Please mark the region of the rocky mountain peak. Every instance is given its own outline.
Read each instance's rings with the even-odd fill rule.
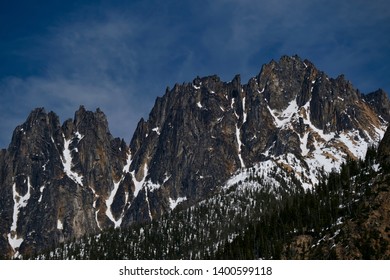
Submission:
[[[99,109],[101,108],[97,108],[95,112],[89,111],[86,110],[84,106],[80,106],[80,107],[75,113],[74,119],[74,123],[76,127],[87,127],[93,123],[98,124],[105,128],[107,132],[109,132],[107,119],[105,114]]]
[[[109,132],[108,125],[105,115],[99,110],[95,112],[87,111],[83,106],[76,112],[74,120],[67,120],[61,126],[58,116],[52,112],[47,114],[43,107],[32,111],[28,117],[25,123],[16,128],[9,148],[1,154],[0,171],[1,177],[0,184],[0,191],[1,201],[10,206],[0,209],[1,224],[0,246],[6,254],[27,254],[48,246],[89,233],[97,232],[99,229],[114,225],[110,218],[114,214],[111,208],[113,202],[108,200],[115,183],[121,178],[123,168],[126,163],[128,150],[125,142],[118,139],[114,139]]]
[[[28,117],[26,121],[26,124],[31,127],[35,124],[37,120],[42,120],[46,119],[47,114],[44,108],[43,107],[41,108],[37,108],[32,111]]]
[[[192,83],[177,85],[163,97],[157,99],[154,107],[147,121],[142,120],[139,124],[130,146],[133,159],[131,169],[144,172],[146,167],[149,175],[141,175],[155,183],[162,183],[171,191],[172,200],[179,196],[197,198],[199,181],[204,187],[200,197],[225,181],[238,170],[251,166],[266,159],[270,159],[279,166],[292,170],[298,167],[306,170],[313,162],[319,167],[325,164],[325,170],[329,171],[339,166],[345,156],[356,158],[364,156],[364,148],[370,143],[377,143],[384,133],[385,120],[379,118],[372,107],[366,103],[361,94],[341,75],[335,79],[318,70],[310,61],[301,59],[297,56],[284,56],[278,61],[273,61],[263,66],[259,75],[249,80],[248,84],[241,84],[240,75],[235,76],[231,82],[222,82],[217,76],[199,77],[195,78]],[[318,173],[300,172],[303,181],[315,183]],[[203,175],[205,169],[212,171],[212,177]]]
[[[375,111],[376,113],[382,117],[385,121],[390,122],[390,102],[389,97],[387,93],[381,89],[378,89],[378,90],[363,96],[364,100],[371,105],[371,106]]]
[[[44,108],[37,108],[32,111],[29,115],[25,123],[17,127],[14,132],[13,138],[21,138],[20,135],[25,135],[25,137],[30,137],[30,134],[37,134],[46,132],[47,133],[56,129],[59,124],[59,120],[57,115],[53,111],[47,114]],[[11,144],[17,144],[12,139]]]
[[[333,79],[317,69],[310,61],[301,59],[297,56],[285,56],[262,66],[260,73],[243,85],[239,74],[229,82],[223,82],[218,76],[196,77],[192,82],[179,84],[167,89],[164,96],[157,98],[148,118],[140,120],[129,145],[111,135],[106,117],[101,110],[89,111],[82,106],[75,112],[74,118],[61,123],[53,112],[47,113],[41,108],[34,110],[23,125],[17,127],[8,150],[0,152],[0,230],[0,251],[8,256],[19,253],[26,254],[60,242],[113,227],[125,227],[134,223],[151,221],[175,209],[178,204],[192,205],[243,181],[249,186],[284,186],[283,180],[289,180],[298,187],[311,188],[321,179],[322,174],[339,168],[347,157],[357,158],[363,157],[369,145],[376,145],[384,134],[389,114],[386,108],[389,102],[385,94],[379,92],[363,97],[343,76]]]
[[[290,57],[288,56],[283,56],[279,62],[272,61],[268,64],[264,64],[258,77],[258,82],[260,86],[260,91],[264,93],[266,99],[269,105],[272,109],[281,110],[286,108],[292,99],[297,99],[299,105],[302,106],[308,101],[311,88],[311,83],[316,80],[319,71],[315,68],[313,64],[307,60],[303,61],[297,56]]]

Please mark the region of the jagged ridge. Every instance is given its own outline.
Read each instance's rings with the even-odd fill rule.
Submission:
[[[221,189],[242,181],[252,174],[267,178],[269,167],[281,173],[292,174],[299,179],[294,182],[308,188],[318,182],[320,174],[338,168],[348,155],[353,158],[363,157],[368,145],[377,144],[382,137],[389,118],[390,101],[380,90],[364,97],[342,76],[332,80],[307,60],[284,56],[279,62],[273,61],[263,66],[259,75],[242,84],[238,74],[231,82],[223,82],[216,76],[197,78],[191,83],[176,85],[157,100],[147,120],[140,121],[128,147],[123,140],[111,137],[105,116],[99,109],[93,113],[80,106],[73,120],[68,120],[61,126],[57,116],[52,112],[47,114],[42,108],[34,110],[24,124],[16,128],[9,149],[0,153],[1,180],[0,185],[0,248],[4,258],[18,253],[30,253],[50,245],[112,227],[126,226],[155,219],[172,210],[180,203],[189,206],[205,199]]]

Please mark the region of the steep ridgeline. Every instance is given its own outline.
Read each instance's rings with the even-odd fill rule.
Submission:
[[[389,117],[388,107],[390,102],[382,90],[366,96],[361,95],[342,75],[334,80],[318,70],[307,60],[303,61],[298,57],[285,57],[278,62],[272,61],[263,67],[259,75],[249,80],[248,84],[242,85],[238,75],[230,83],[223,82],[216,76],[197,78],[191,83],[176,85],[161,98],[158,98],[148,120],[140,120],[130,145],[132,159],[130,167],[138,182],[143,182],[143,188],[151,216],[158,216],[181,201],[192,204],[210,194],[221,186],[229,186],[243,180],[253,174],[266,179],[269,170],[276,169],[294,173],[305,188],[310,188],[317,183],[322,172],[329,172],[333,169],[338,169],[346,157],[357,158],[364,157],[368,145],[376,145],[383,136]],[[123,220],[127,224],[135,218]],[[127,213],[135,216],[136,211]]]
[[[338,168],[347,157],[358,158],[364,156],[368,146],[377,144],[384,134],[385,127],[390,120],[390,103],[385,92],[380,90],[368,95],[361,95],[343,76],[333,79],[317,69],[309,61],[285,56],[279,62],[273,61],[263,66],[259,75],[242,84],[238,75],[230,82],[223,82],[216,76],[197,78],[191,83],[176,85],[157,100],[147,120],[140,120],[129,146],[110,134],[105,116],[101,111],[91,112],[80,107],[74,118],[61,125],[57,116],[51,112],[47,114],[42,108],[34,110],[23,125],[16,128],[9,149],[0,151],[0,257],[7,258],[20,254],[28,254],[86,234],[93,234],[110,227],[125,227],[137,222],[146,222],[160,217],[180,204],[184,207],[203,201],[221,190],[252,177],[262,178],[262,182],[277,187],[279,183],[271,173],[287,178],[293,173],[295,183],[309,189],[319,181],[321,174]]]
[[[97,232],[101,229],[113,225],[110,221],[121,210],[112,206],[111,191],[121,178],[123,169],[126,162],[128,149],[124,141],[113,138],[109,132],[106,117],[99,109],[95,112],[90,112],[81,107],[76,113],[74,120],[68,120],[61,127],[58,117],[51,111],[48,115],[42,108],[34,110],[23,125],[16,127],[9,149],[2,152],[0,167],[1,172],[0,185],[0,251],[1,257],[8,257],[18,252],[25,254],[48,247],[73,238],[77,238],[87,233]]]

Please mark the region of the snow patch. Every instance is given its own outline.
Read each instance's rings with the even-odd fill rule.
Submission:
[[[237,125],[236,123],[236,137],[238,145],[238,155],[240,162],[241,168],[245,168],[245,165],[243,159],[242,160],[241,149],[242,143],[240,137],[240,130]]]
[[[289,104],[287,108],[280,112],[272,109],[267,105],[269,111],[273,117],[274,119],[275,125],[279,128],[285,128],[291,126],[292,120],[294,116],[295,116],[297,112],[299,107],[298,106],[295,99],[289,103]]]
[[[373,139],[376,142],[378,142],[382,140],[384,136],[385,132],[387,129],[387,122],[385,126],[384,124],[380,129],[375,126],[373,126],[374,130],[375,130],[376,134],[377,137]]]
[[[161,187],[161,185],[157,183],[154,183],[150,180],[149,180],[145,182],[145,185],[148,190],[152,192],[153,192]]]
[[[80,175],[73,171],[72,170],[72,158],[71,154],[72,150],[69,149],[69,146],[71,142],[71,139],[67,140],[66,140],[64,135],[63,134],[64,142],[64,148],[62,160],[64,171],[70,179],[71,179],[76,183],[82,186],[83,186],[82,180],[83,178],[84,177]]]
[[[337,134],[333,132],[325,134],[323,130],[319,129],[312,124],[310,120],[310,99],[303,107],[299,107],[294,99],[289,104],[286,109],[280,111],[271,109],[268,105],[269,111],[273,117],[275,125],[279,128],[284,129],[293,129],[292,124],[298,122],[301,116],[305,129],[306,130],[299,134],[301,151],[304,159],[297,159],[293,154],[289,154],[275,158],[269,153],[270,148],[264,153],[283,165],[287,168],[291,168],[294,172],[296,177],[301,180],[304,188],[309,188],[318,183],[322,170],[326,173],[339,170],[341,165],[348,153],[357,158],[364,158],[369,145],[377,143],[383,136],[385,129],[384,127],[379,128],[372,126],[376,133],[376,137],[371,137],[366,133],[367,136],[371,141],[364,139],[357,130],[353,131],[344,131]],[[308,148],[308,139],[310,135],[313,140],[310,144],[310,148]]]
[[[165,179],[164,177],[163,184],[164,184],[170,179],[172,175],[169,175],[169,177],[166,173],[165,175]]]
[[[154,183],[150,180],[146,181],[144,184],[147,189],[152,192],[153,192],[158,189],[160,189],[162,185],[163,185],[170,179],[171,175],[169,176],[168,177],[166,173],[165,176],[165,177],[162,184],[161,185],[158,183]]]
[[[126,163],[124,167],[123,166],[123,171],[124,173],[128,173],[129,171],[132,160],[131,153],[129,152],[127,156]]]
[[[152,215],[150,209],[149,196],[149,192],[147,188],[146,187],[145,193],[146,191],[145,196],[145,200],[147,204],[148,208],[148,213],[150,221],[152,221],[153,220]]]
[[[380,164],[377,163],[372,165],[372,169],[376,172],[379,172],[380,168]]]
[[[78,140],[78,142],[84,138],[84,135],[80,134],[79,131],[76,131],[75,134],[75,136]]]
[[[31,189],[32,187],[30,183],[30,179],[31,178],[27,177],[27,188],[28,186],[27,192],[24,196],[20,196],[16,189],[16,185],[15,181],[12,187],[13,195],[14,206],[13,213],[13,221],[10,229],[10,233],[8,235],[8,241],[14,251],[18,248],[19,248],[22,242],[23,242],[23,238],[17,236],[17,230],[18,216],[21,209],[22,208],[26,207],[31,196]]]
[[[245,123],[247,119],[247,115],[246,111],[245,102],[246,98],[244,96],[242,101],[243,117],[243,123]]]
[[[14,251],[15,252],[17,248],[19,248],[23,242],[24,240],[24,239],[20,237],[20,238],[17,237],[17,233],[16,232],[14,233],[9,233],[8,236],[8,241],[10,245]]]
[[[119,227],[121,223],[121,219],[117,220],[116,221],[111,210],[111,207],[114,200],[116,194],[119,188],[119,186],[122,180],[117,181],[119,182],[114,182],[114,187],[110,194],[110,195],[105,202],[106,206],[106,216],[114,223],[114,227],[117,228]]]
[[[276,181],[273,175],[269,176],[272,169],[278,168],[281,172],[285,172],[279,168],[275,160],[270,159],[262,162],[260,162],[249,168],[243,168],[238,171],[228,180],[226,182],[223,186],[223,188],[227,189],[237,184],[239,188],[244,189],[262,188],[263,186],[268,185],[278,186],[280,183]],[[247,180],[252,176],[254,176],[262,179],[260,184],[258,181],[251,181]]]
[[[45,188],[45,185],[44,185],[40,187],[40,196],[38,200],[38,202],[39,204],[42,200],[43,196],[43,192]]]
[[[110,195],[106,201],[105,201],[107,209],[106,210],[106,215],[114,224],[114,228],[118,228],[121,225],[124,213],[122,213],[119,219],[115,221],[115,219],[112,212],[111,207],[116,194],[119,188],[120,183],[124,180],[125,176],[125,174],[129,172],[129,169],[132,161],[131,154],[132,153],[128,153],[125,166],[124,166],[122,171],[124,174],[119,181],[115,182],[113,182],[114,186],[113,190],[111,191]],[[125,205],[126,203],[127,205],[128,197],[128,193],[126,193]]]
[[[304,133],[306,134],[302,137],[300,137],[300,145],[301,151],[303,156],[307,156],[310,151],[307,147],[308,141],[308,139],[309,133]]]
[[[169,201],[171,210],[174,210],[177,206],[179,204],[182,202],[187,200],[187,198],[185,197],[181,197],[177,198],[176,200],[174,200],[171,198],[169,198]]]
[[[98,219],[98,214],[100,210],[99,208],[96,212],[95,210],[95,220],[97,225],[100,230],[102,230],[101,225],[100,227],[100,223]],[[94,207],[95,209],[95,206]]]
[[[135,185],[134,196],[134,200],[137,197],[139,192],[142,188],[145,182],[146,177],[148,173],[148,168],[146,163],[145,162],[143,173],[143,177],[139,182],[136,178],[135,175],[135,171],[132,171],[131,173],[134,185]]]
[[[63,225],[60,219],[58,219],[57,222],[57,229],[59,230],[63,230]]]
[[[156,127],[151,130],[157,133],[157,135],[160,135],[160,128],[158,127]]]
[[[42,167],[42,170],[45,171],[46,171],[46,167],[49,161],[49,158]]]
[[[203,108],[203,107],[200,101],[198,103],[197,101],[197,105],[199,108]]]
[[[362,159],[364,158],[368,148],[369,143],[368,143],[363,139],[360,136],[358,130],[347,133],[344,132],[339,135],[339,140],[345,144],[348,149],[356,158],[360,158]]]

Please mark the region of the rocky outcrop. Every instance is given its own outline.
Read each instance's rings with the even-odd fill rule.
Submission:
[[[295,170],[306,188],[316,183],[321,169],[330,172],[333,168],[337,169],[347,156],[354,158],[364,157],[366,146],[377,143],[382,138],[386,123],[386,117],[380,117],[374,107],[366,102],[361,94],[343,76],[333,79],[317,69],[312,63],[296,56],[290,57],[284,56],[278,62],[273,61],[263,66],[259,75],[249,80],[248,84],[242,84],[238,75],[229,82],[223,82],[216,76],[197,78],[191,83],[176,85],[161,98],[158,98],[148,120],[141,120],[130,144],[132,159],[130,170],[134,170],[137,181],[146,180],[149,191],[149,202],[152,195],[166,197],[165,201],[160,203],[161,209],[151,209],[151,217],[158,216],[169,208],[169,200],[185,198],[192,204],[211,193],[239,170],[243,170],[265,160],[271,160],[290,170]]]
[[[378,148],[378,155],[380,163],[387,168],[390,168],[390,127],[389,127],[386,132]]]
[[[390,122],[390,102],[388,96],[388,94],[381,89],[378,89],[378,90],[363,96],[364,100],[371,105],[371,106],[377,114],[383,118],[388,122]]]
[[[42,108],[37,109],[32,112],[24,124],[16,128],[9,148],[1,155],[1,180],[0,184],[1,202],[1,238],[0,242],[2,257],[10,256],[17,252],[23,254],[28,254],[40,249],[91,233],[95,233],[114,224],[107,216],[107,200],[115,184],[122,175],[122,170],[126,162],[128,149],[124,141],[113,138],[109,132],[106,118],[100,110],[88,112],[82,106],[76,113],[74,120],[68,120],[61,126],[58,117],[52,112],[48,113]]]

